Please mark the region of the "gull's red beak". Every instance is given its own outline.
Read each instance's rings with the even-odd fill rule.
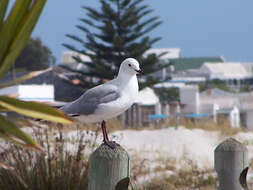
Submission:
[[[140,68],[139,70],[134,70],[138,73],[136,74],[144,74],[144,73]]]

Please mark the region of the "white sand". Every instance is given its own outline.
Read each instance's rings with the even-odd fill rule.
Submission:
[[[170,160],[174,160],[176,164],[176,168],[185,167],[185,164],[190,163],[190,164],[194,163],[201,169],[209,169],[214,168],[214,151],[217,146],[224,140],[229,137],[222,136],[219,132],[215,131],[210,131],[199,129],[189,129],[182,127],[175,128],[171,127],[166,129],[150,130],[142,130],[138,131],[134,130],[128,130],[118,131],[113,133],[109,135],[109,138],[116,140],[119,144],[125,148],[131,157],[137,157],[141,159],[146,159],[150,165],[151,168],[154,168],[164,162]],[[240,132],[232,137],[248,146],[247,147],[249,151],[249,160],[253,158],[253,132]],[[78,134],[75,132],[71,132],[67,134],[71,139]],[[97,144],[101,144],[102,140],[101,134],[97,140]],[[95,138],[86,136],[85,138]]]
[[[177,168],[180,168],[180,164],[183,164],[186,160],[191,161],[196,164],[200,168],[205,169],[210,168],[214,168],[214,151],[217,146],[224,140],[229,137],[222,136],[219,132],[215,131],[208,131],[200,129],[194,129],[190,130],[183,127],[179,127],[178,129],[171,127],[171,128],[155,130],[144,130],[140,131],[130,130],[118,131],[112,134],[120,137],[117,141],[128,151],[130,155],[137,154],[141,157],[150,160],[151,163],[156,161],[159,157],[159,160],[176,160]],[[249,160],[253,158],[253,132],[241,132],[232,137],[246,145],[249,151]]]

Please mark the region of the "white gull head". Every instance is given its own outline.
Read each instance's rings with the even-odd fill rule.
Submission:
[[[136,59],[132,58],[128,58],[126,59],[122,62],[120,66],[119,73],[120,75],[121,73],[124,74],[135,75],[139,73],[143,73],[142,72],[140,68],[139,63]]]

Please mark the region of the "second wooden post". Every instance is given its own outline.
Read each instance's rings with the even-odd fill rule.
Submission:
[[[248,151],[245,145],[244,145],[232,138],[230,138],[219,144],[215,150],[215,170],[216,170],[218,174],[219,184],[219,190],[243,190],[243,189],[240,183],[239,178],[241,173],[248,165]]]

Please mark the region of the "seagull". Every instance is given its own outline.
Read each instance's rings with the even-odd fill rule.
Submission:
[[[66,104],[59,109],[69,116],[76,117],[79,121],[87,123],[94,123],[101,122],[101,126],[103,134],[103,143],[107,145],[111,148],[115,148],[117,144],[113,141],[109,141],[106,128],[106,120],[113,118],[121,114],[129,108],[135,101],[138,95],[139,89],[137,78],[136,74],[142,73],[142,71],[137,60],[133,58],[127,58],[121,63],[118,74],[116,78],[105,83],[94,87],[88,90],[76,100],[72,102]]]

